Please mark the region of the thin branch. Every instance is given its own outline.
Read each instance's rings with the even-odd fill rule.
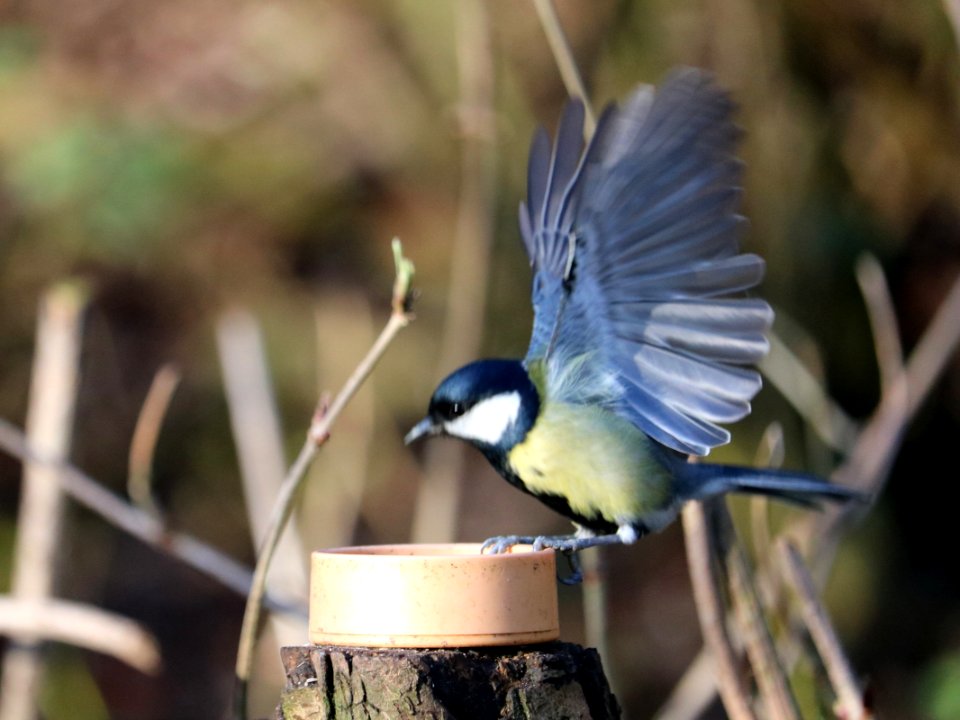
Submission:
[[[48,599],[39,601],[30,601],[0,596],[0,635],[36,637],[40,640],[60,642],[109,655],[147,674],[156,674],[162,666],[158,641],[139,624],[127,618],[90,606],[72,602]]]
[[[919,407],[925,400],[937,379],[960,344],[960,277],[954,283],[930,324],[908,360],[903,372],[890,384],[873,414],[864,426],[845,461],[832,475],[833,481],[877,494],[881,491],[891,462],[899,448],[903,433]],[[821,580],[825,577],[841,533],[851,515],[864,512],[864,508],[851,503],[847,509],[833,508],[800,517],[788,533],[805,539],[807,543],[816,540],[811,562]]]
[[[812,639],[824,663],[827,673],[838,699],[837,715],[845,720],[862,720],[870,715],[864,706],[862,693],[825,609],[819,599],[815,585],[797,549],[789,542],[782,540],[777,544],[788,583],[796,591],[800,605],[800,612]]]
[[[750,704],[750,693],[740,674],[738,656],[727,633],[725,622],[725,611],[722,599],[722,588],[714,566],[711,548],[711,523],[707,510],[707,503],[713,503],[719,500],[687,502],[682,511],[683,526],[687,550],[688,564],[701,630],[716,667],[717,686],[728,715],[734,720],[751,720],[755,717]]]
[[[776,333],[769,333],[770,352],[759,364],[761,371],[807,422],[821,440],[834,450],[845,452],[851,447],[857,435],[857,426],[830,397],[822,385]]]
[[[42,299],[38,323],[37,346],[32,372],[26,426],[30,442],[51,457],[62,460],[69,456],[79,373],[79,358],[82,339],[82,320],[87,298],[86,288],[77,283],[63,283],[50,289]],[[63,495],[56,469],[47,464],[27,463],[25,467],[11,582],[12,595],[18,600],[42,602],[52,594],[58,550],[62,547]],[[27,635],[16,638],[18,642],[5,653],[0,684],[0,717],[4,720],[28,720],[36,716],[36,705],[44,671],[38,640]]]
[[[269,509],[280,488],[285,468],[282,433],[271,384],[260,330],[254,318],[247,312],[235,310],[221,317],[216,325],[217,344],[223,375],[231,426],[240,462],[241,476],[252,538],[255,546],[259,546],[268,531]],[[278,560],[270,570],[267,586],[270,591],[289,597],[306,598],[308,581],[305,567],[304,548],[295,523],[290,521],[280,539]],[[303,619],[280,615],[271,615],[271,625],[279,647],[301,642],[307,629]]]
[[[653,720],[688,720],[702,716],[716,696],[717,690],[713,660],[709,651],[702,647],[700,651],[687,667],[681,679],[677,682],[668,698],[655,715]]]
[[[98,515],[107,522],[161,552],[167,554],[238,594],[246,596],[250,590],[252,571],[248,568],[217,549],[187,534],[168,531],[160,520],[153,515],[132,505],[108,490],[91,477],[70,464],[54,460],[31,449],[24,433],[8,421],[0,417],[0,449],[25,463],[43,464],[54,469],[64,493],[82,506]],[[268,601],[272,608],[289,611],[299,606],[288,601],[270,597]]]
[[[733,606],[740,629],[739,636],[743,643],[754,672],[761,702],[766,706],[768,716],[780,720],[793,720],[800,717],[800,712],[785,673],[778,657],[764,617],[758,591],[746,558],[736,538],[729,512],[722,501],[715,504],[714,515],[718,533],[721,539]]]
[[[768,498],[760,495],[753,495],[749,499],[751,538],[754,558],[762,558],[770,546],[772,536],[769,515],[770,503]],[[785,457],[785,446],[783,428],[779,422],[774,421],[768,424],[761,439],[754,457],[753,466],[758,467],[781,467]]]
[[[591,136],[596,126],[596,117],[590,105],[585,87],[568,41],[564,32],[552,0],[532,0],[535,7],[555,60],[568,93],[571,97],[583,99],[585,111],[585,135]]]
[[[903,372],[891,384],[860,436],[849,457],[833,475],[837,481],[874,493],[881,491],[893,460],[900,447],[903,433],[960,344],[960,277],[954,283],[908,360]]]
[[[308,469],[322,446],[329,438],[334,423],[344,408],[373,370],[394,338],[414,318],[409,308],[412,301],[411,283],[414,271],[413,263],[403,256],[399,240],[393,239],[393,250],[396,269],[391,316],[373,345],[328,408],[323,402],[316,412],[307,433],[307,438],[295,461],[288,471],[272,509],[270,521],[258,558],[244,614],[235,669],[237,684],[234,697],[234,716],[241,720],[246,719],[247,703],[247,689],[251,672],[256,634],[262,610],[266,577],[281,534],[292,511]]]
[[[171,364],[164,364],[156,374],[142,406],[134,431],[129,452],[128,469],[128,493],[133,502],[146,511],[159,517],[160,512],[154,501],[152,487],[152,469],[155,450],[161,427],[173,395],[180,381],[180,372]]]
[[[864,299],[873,335],[877,361],[880,373],[882,394],[889,393],[895,379],[903,373],[903,352],[893,303],[883,271],[877,259],[872,254],[864,254],[857,261],[855,270],[857,281]]]
[[[756,450],[753,463],[754,467],[770,467],[777,468],[782,466],[785,458],[785,444],[783,427],[780,422],[774,421],[767,425]]]
[[[596,127],[595,114],[590,100],[586,92],[577,66],[552,0],[533,0],[537,13],[569,95],[580,99],[584,105],[585,117],[583,132],[585,142],[589,142]],[[605,663],[612,666],[610,660],[607,625],[608,621],[606,609],[606,587],[600,550],[596,547],[581,554],[583,577],[582,587],[585,634],[588,645],[596,648]]]

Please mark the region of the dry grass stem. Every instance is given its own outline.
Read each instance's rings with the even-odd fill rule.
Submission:
[[[607,629],[606,586],[600,549],[596,548],[581,553],[583,576],[582,588],[585,635],[587,644],[597,649],[606,666],[611,667]],[[590,99],[585,90],[581,76],[552,0],[533,0],[541,25],[549,43],[569,96],[581,99],[585,110],[584,141],[589,142],[596,127],[596,118]]]
[[[739,658],[726,629],[726,611],[722,600],[723,590],[714,563],[711,538],[712,530],[707,505],[717,500],[707,502],[693,501],[683,506],[682,517],[688,560],[688,564],[701,630],[715,666],[717,687],[726,710],[732,720],[753,720],[755,716],[751,707],[750,692],[741,675]]]
[[[796,592],[799,602],[801,615],[826,669],[827,673],[838,699],[837,716],[846,720],[866,720],[870,715],[864,706],[862,693],[825,609],[819,599],[817,590],[799,552],[792,544],[784,540],[778,544],[778,550],[788,583]]]
[[[896,313],[887,283],[880,264],[873,255],[865,254],[858,259],[856,266],[856,278],[865,302],[874,340],[875,351],[881,379],[881,392],[885,394],[891,391],[894,381],[903,373],[903,351],[896,319]]]
[[[268,531],[269,509],[279,492],[286,466],[281,430],[260,330],[255,319],[245,311],[235,310],[221,317],[217,325],[217,345],[223,374],[231,426],[239,460],[247,511],[254,545],[259,547]],[[267,578],[267,590],[272,593],[305,601],[307,594],[307,578],[304,547],[295,523],[291,519],[278,542],[278,553]],[[307,633],[304,618],[272,613],[270,621],[279,646],[298,644]]]
[[[771,545],[772,532],[770,526],[770,503],[768,498],[761,496],[750,496],[749,501],[751,541],[754,558],[764,558]],[[785,458],[785,446],[783,428],[781,424],[775,421],[770,423],[765,430],[754,457],[754,467],[781,467]]]
[[[86,290],[77,283],[64,283],[49,290],[41,300],[36,349],[32,373],[26,425],[29,442],[44,454],[62,462],[68,457],[70,450],[79,372],[79,359],[82,336],[82,317],[86,304]],[[14,552],[11,591],[14,600],[34,603],[47,601],[53,590],[58,552],[62,545],[63,494],[56,467],[49,464],[28,462],[24,466],[23,485]],[[0,688],[0,720],[30,720],[37,716],[37,702],[43,671],[38,637],[19,635],[4,655]]]
[[[718,534],[723,544],[723,555],[728,577],[731,600],[739,629],[738,636],[743,644],[754,672],[759,692],[759,699],[766,709],[768,717],[784,720],[794,720],[800,717],[800,712],[768,629],[751,569],[736,537],[728,510],[723,502],[716,502],[714,515]]]
[[[25,463],[48,465],[56,470],[58,480],[65,494],[82,506],[99,516],[111,525],[185,564],[240,595],[246,596],[250,590],[252,570],[215,548],[187,534],[168,531],[158,517],[131,504],[108,490],[95,480],[72,465],[48,457],[32,450],[24,433],[6,420],[0,418],[0,449]],[[268,605],[279,610],[290,610],[299,607],[290,601],[270,596],[266,599]]]
[[[571,97],[583,99],[585,109],[585,133],[588,137],[592,135],[596,125],[596,117],[590,104],[584,84],[565,33],[564,32],[552,0],[533,0],[542,27],[546,36],[558,68],[568,93]]]
[[[654,716],[654,720],[690,720],[701,717],[716,697],[717,689],[714,670],[714,663],[710,653],[706,648],[702,648],[695,658],[687,667],[682,677],[676,684],[667,700]]]
[[[146,396],[135,426],[130,448],[128,462],[128,493],[132,501],[142,509],[159,517],[161,512],[154,502],[152,487],[152,468],[155,450],[160,431],[174,393],[180,381],[180,372],[171,364],[165,364],[156,373]]]
[[[842,409],[830,397],[822,385],[776,333],[769,333],[770,353],[758,364],[765,377],[776,387],[807,422],[819,438],[831,448],[841,452],[847,452],[857,436],[858,430],[856,425]]]
[[[908,359],[903,372],[891,382],[848,457],[832,476],[835,481],[876,495],[883,489],[889,470],[902,442],[904,432],[960,344],[960,277],[953,284],[934,317]],[[812,557],[811,563],[818,575],[822,573],[823,565],[829,561],[838,538],[851,519],[863,513],[865,509],[854,504],[849,508],[831,510],[806,520],[803,531],[804,537],[822,539],[823,553]]]

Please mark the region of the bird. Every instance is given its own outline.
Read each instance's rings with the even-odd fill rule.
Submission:
[[[440,382],[430,399],[427,415],[404,436],[406,445],[426,436],[449,436],[472,444],[508,482],[574,522],[574,532],[563,535],[504,535],[487,539],[482,549],[500,554],[521,543],[571,554],[598,545],[629,544],[672,523],[685,502],[733,493],[757,493],[805,506],[853,499],[858,493],[809,474],[787,470],[731,466],[695,461],[732,438],[724,425],[745,418],[762,383],[755,366],[768,351],[773,312],[767,301],[747,293],[763,279],[765,264],[760,256],[739,251],[739,238],[746,220],[739,212],[743,163],[735,155],[741,131],[734,121],[734,102],[709,73],[691,67],[670,71],[658,89],[641,84],[619,105],[608,105],[588,142],[584,140],[584,103],[571,98],[562,111],[553,144],[542,126],[534,136],[529,155],[526,200],[520,204],[519,227],[532,270],[533,327],[527,354],[521,359],[482,359],[459,368]]]

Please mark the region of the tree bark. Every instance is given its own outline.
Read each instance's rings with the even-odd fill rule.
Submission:
[[[568,719],[615,720],[621,717],[619,706],[609,687],[597,651],[566,643],[550,643],[537,646],[471,649],[389,649],[308,645],[281,648],[281,657],[288,680],[276,713],[276,720],[366,720],[384,718],[430,718],[436,720],[473,719]]]

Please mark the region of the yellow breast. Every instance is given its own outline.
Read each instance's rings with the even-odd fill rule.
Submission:
[[[587,518],[602,518],[617,525],[666,508],[671,502],[670,476],[651,454],[651,440],[628,421],[598,406],[546,403],[537,421],[524,440],[509,452],[509,460],[515,471],[532,492],[564,496],[574,512]]]

